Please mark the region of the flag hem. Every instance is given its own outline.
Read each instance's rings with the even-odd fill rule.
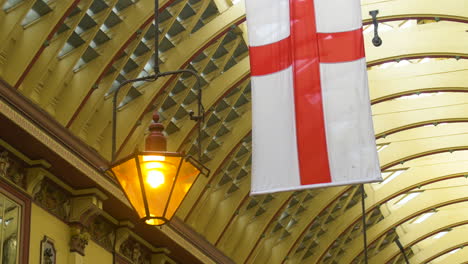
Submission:
[[[295,187],[281,188],[270,189],[261,191],[251,191],[249,195],[252,196],[266,194],[281,192],[292,191],[298,191],[308,189],[324,188],[329,187],[336,187],[341,186],[358,184],[371,183],[379,182],[383,181],[383,177],[377,177],[379,178],[371,179],[361,180],[342,182],[332,183],[334,182],[327,183],[315,184],[296,186]]]

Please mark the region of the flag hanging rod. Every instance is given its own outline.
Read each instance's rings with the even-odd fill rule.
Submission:
[[[197,122],[198,130],[198,137],[197,141],[198,147],[198,159],[201,163],[202,156],[201,131],[204,120],[204,108],[202,103],[202,99],[201,78],[198,73],[190,69],[181,69],[173,71],[160,72],[159,61],[159,15],[159,0],[154,0],[154,23],[155,29],[154,44],[155,48],[154,57],[154,62],[153,66],[154,74],[147,76],[123,81],[116,89],[113,96],[112,123],[112,156],[111,154],[112,163],[116,158],[116,143],[117,121],[117,97],[121,88],[128,84],[141,81],[150,82],[155,82],[158,78],[171,75],[185,74],[190,74],[196,77],[196,90],[198,90],[197,99],[198,106],[197,115],[192,111],[189,112],[190,120]]]
[[[372,40],[373,45],[376,47],[378,47],[382,45],[382,40],[378,34],[378,23],[377,16],[379,12],[379,10],[374,10],[369,12],[369,13],[372,17],[372,22],[374,26],[374,36]]]
[[[404,248],[398,238],[397,240],[396,238],[395,242],[397,245],[399,249],[405,260],[405,263],[408,264],[409,264],[409,261],[405,253]]]
[[[365,201],[365,195],[364,184],[362,184],[360,185],[361,193],[361,199],[362,215],[363,235],[364,256],[365,264],[368,264],[368,259],[367,240],[367,231],[366,220]]]

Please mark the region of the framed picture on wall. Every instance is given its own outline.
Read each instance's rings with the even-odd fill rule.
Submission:
[[[56,251],[53,240],[49,238],[45,235],[42,241],[41,239],[40,254],[40,264],[56,264]]]

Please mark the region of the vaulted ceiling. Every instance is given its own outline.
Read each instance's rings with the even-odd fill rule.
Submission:
[[[395,241],[400,240],[411,263],[468,263],[468,162],[468,2],[464,0],[429,1],[425,0],[361,0],[374,126],[384,182],[365,185],[366,205],[370,263],[405,263]],[[202,78],[203,102],[206,109],[206,120],[202,133],[203,161],[212,171],[211,177],[199,179],[177,213],[178,217],[237,263],[363,263],[360,193],[358,186],[351,186],[254,196],[249,196],[251,160],[251,113],[248,53],[244,1],[228,0],[160,0],[159,54],[162,71],[186,68],[199,72]],[[111,96],[122,81],[152,74],[155,28],[153,22],[153,0],[0,0],[0,77],[104,157],[110,160],[111,140]],[[121,157],[141,146],[153,111],[158,109],[168,134],[168,149],[197,153],[197,125],[189,119],[188,111],[196,109],[196,91],[194,76],[163,77],[154,82],[127,85],[119,95],[117,147]],[[379,33],[384,44],[377,48],[372,45],[373,29],[368,11],[379,9]]]

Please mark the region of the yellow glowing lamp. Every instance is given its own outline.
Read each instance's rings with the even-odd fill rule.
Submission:
[[[182,153],[166,151],[166,139],[162,132],[164,128],[162,124],[158,123],[159,119],[159,115],[155,114],[153,116],[154,123],[150,125],[150,134],[146,140],[146,151],[135,153],[117,162],[113,165],[111,170],[121,186],[129,201],[139,216],[141,220],[150,225],[162,225],[171,220],[176,211],[186,196],[192,186],[200,174],[208,176],[209,170],[191,156],[187,156]]]

